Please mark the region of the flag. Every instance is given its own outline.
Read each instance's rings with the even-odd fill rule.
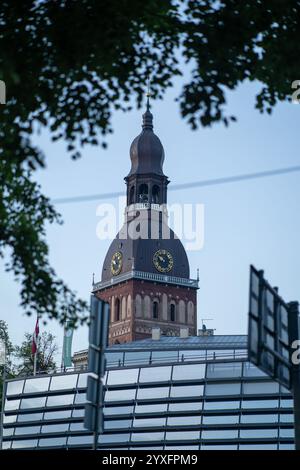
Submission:
[[[62,367],[64,368],[68,367],[72,367],[72,347],[73,331],[72,322],[70,321],[66,321],[64,328],[63,353],[62,351]]]
[[[35,355],[37,351],[38,338],[39,332],[39,320],[37,317],[35,328],[33,335],[32,341],[32,345],[31,349],[32,351],[32,355]]]

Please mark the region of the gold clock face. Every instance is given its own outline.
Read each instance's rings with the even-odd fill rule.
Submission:
[[[161,249],[157,251],[156,251],[153,257],[153,263],[156,269],[160,272],[164,273],[169,272],[172,268],[174,263],[172,255],[166,250],[162,249]]]
[[[111,264],[111,272],[113,275],[117,275],[121,272],[123,259],[122,253],[118,251],[119,252],[114,253],[112,257]]]

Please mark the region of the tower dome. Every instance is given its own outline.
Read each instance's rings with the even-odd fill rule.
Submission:
[[[149,109],[149,105],[148,103],[146,111],[143,115],[142,131],[133,141],[130,148],[131,169],[127,177],[140,174],[149,174],[149,173],[163,176],[164,149],[160,140],[153,131],[153,116]]]

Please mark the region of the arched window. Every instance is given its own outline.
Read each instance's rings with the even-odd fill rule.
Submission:
[[[148,187],[148,185],[146,184],[141,184],[139,187],[138,198],[139,202],[144,203],[145,203],[149,202]]]
[[[188,324],[194,325],[194,311],[195,311],[193,302],[189,300],[187,308]]]
[[[115,301],[115,321],[120,321],[120,300],[118,297]]]
[[[152,188],[152,201],[154,204],[158,204],[159,202],[160,189],[158,185],[154,185]]]
[[[152,313],[152,318],[154,319],[158,319],[158,302],[156,301],[153,302]]]
[[[171,303],[173,304],[170,304],[170,321],[175,322],[175,304]]]
[[[133,204],[134,202],[134,198],[135,188],[133,185],[130,189],[129,198],[129,204]]]

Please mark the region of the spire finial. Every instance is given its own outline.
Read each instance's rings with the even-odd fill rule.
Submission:
[[[146,96],[147,98],[146,111],[150,111],[150,95],[151,97],[150,88],[150,76],[148,76],[147,81],[147,89]]]
[[[92,286],[94,286],[95,282],[95,273],[93,273],[92,276]]]
[[[148,75],[147,84],[147,91],[146,95],[147,99],[146,106],[146,111],[143,115],[143,123],[142,128],[145,130],[153,130],[153,118],[152,114],[150,110],[150,95],[151,97],[150,90],[150,78]]]

